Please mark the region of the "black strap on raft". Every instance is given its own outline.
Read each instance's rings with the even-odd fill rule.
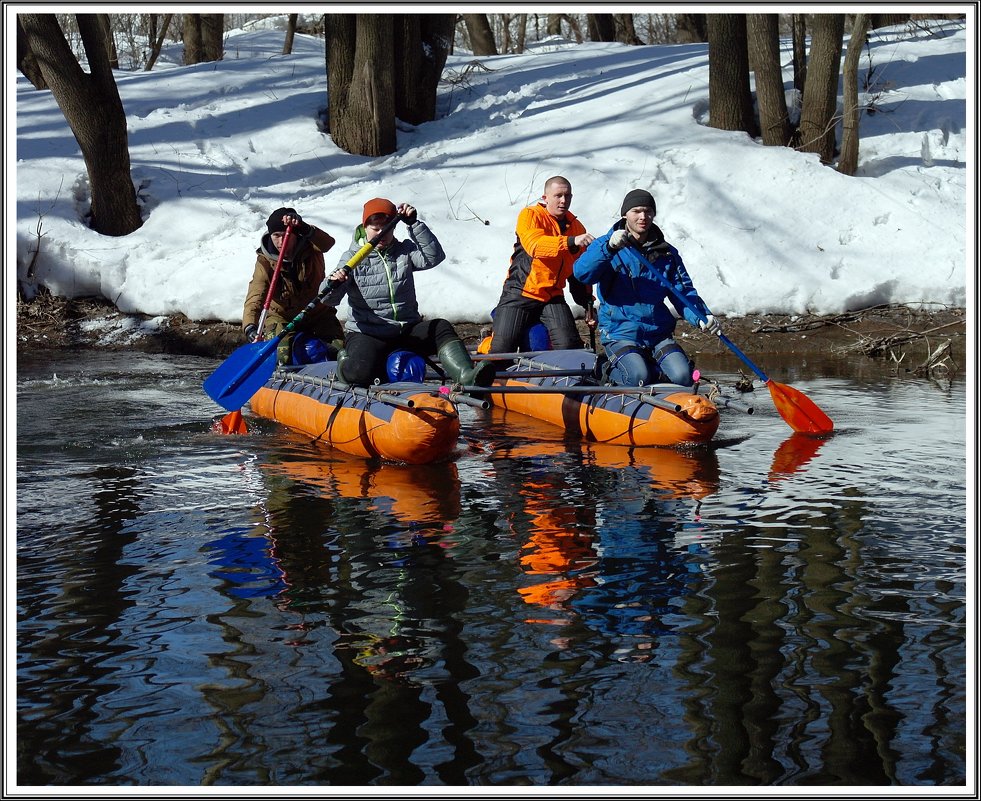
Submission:
[[[647,348],[637,345],[628,345],[612,351],[612,359],[605,354],[597,360],[594,370],[597,370],[597,378],[605,384],[612,384],[611,373],[621,358],[630,353],[637,353],[646,359],[650,359],[650,352]]]

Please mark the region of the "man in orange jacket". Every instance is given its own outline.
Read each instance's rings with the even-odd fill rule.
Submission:
[[[494,313],[491,353],[514,352],[520,345],[526,332],[539,321],[547,327],[552,347],[556,349],[583,348],[584,344],[578,332],[572,312],[565,299],[564,292],[567,282],[574,301],[586,309],[587,323],[593,322],[593,296],[591,287],[580,282],[573,276],[573,263],[594,238],[569,210],[572,198],[571,184],[565,177],[553,176],[546,181],[542,199],[520,211],[516,228],[516,240],[508,272],[499,301]]]

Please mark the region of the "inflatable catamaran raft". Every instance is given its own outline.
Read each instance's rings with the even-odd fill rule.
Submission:
[[[716,385],[697,382],[692,388],[667,383],[633,387],[601,385],[595,377],[597,355],[590,350],[550,350],[537,352],[496,355],[514,364],[499,372],[493,386],[482,392],[494,405],[551,423],[592,442],[636,447],[700,445],[710,441],[719,427],[719,404],[750,413],[753,408],[720,394]],[[480,387],[465,387],[466,391],[480,392]],[[473,358],[496,358],[492,354]]]

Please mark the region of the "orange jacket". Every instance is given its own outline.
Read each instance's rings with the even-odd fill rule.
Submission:
[[[568,211],[562,223],[550,215],[543,204],[539,203],[525,208],[520,212],[516,227],[516,240],[502,295],[521,295],[530,299],[546,302],[563,293],[567,282],[574,299],[579,306],[591,302],[592,290],[573,276],[573,263],[584,250],[574,245],[574,237],[586,233],[585,226]]]

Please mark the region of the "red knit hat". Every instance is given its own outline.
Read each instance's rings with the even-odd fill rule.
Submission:
[[[397,214],[396,206],[389,200],[381,198],[375,198],[365,202],[363,213],[363,225],[366,225],[370,217],[376,214],[384,214],[391,218]]]

